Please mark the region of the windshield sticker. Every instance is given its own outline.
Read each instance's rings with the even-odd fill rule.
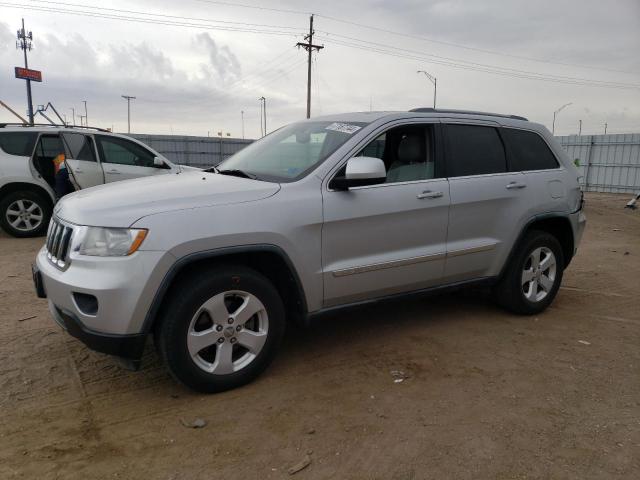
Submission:
[[[336,122],[326,127],[325,129],[328,130],[339,131],[337,132],[345,133],[350,135],[356,132],[362,128],[362,127],[356,125],[352,125],[344,123],[338,123]]]

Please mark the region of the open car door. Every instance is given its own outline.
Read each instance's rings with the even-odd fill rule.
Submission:
[[[66,156],[65,163],[69,173],[69,179],[77,190],[86,188],[104,183],[104,175],[102,167],[97,161],[94,143],[90,136],[83,134],[70,132],[61,134]]]

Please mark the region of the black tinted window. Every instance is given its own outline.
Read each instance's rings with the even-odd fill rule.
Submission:
[[[512,171],[525,171],[532,170],[553,169],[558,167],[557,161],[550,149],[543,139],[537,133],[521,130],[506,128],[502,130],[505,141],[509,147],[510,154],[509,161],[509,169]]]
[[[76,160],[96,161],[93,144],[90,138],[86,135],[73,133],[64,133],[62,135],[66,148],[66,154],[68,158]]]
[[[6,154],[21,156],[31,156],[37,137],[37,133],[33,132],[6,132],[4,133],[0,133],[0,147]]]
[[[503,145],[496,129],[492,127],[450,124],[446,126],[447,146],[447,171],[449,177],[500,173],[506,171],[506,160]]]

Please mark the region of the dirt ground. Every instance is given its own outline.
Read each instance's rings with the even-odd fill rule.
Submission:
[[[107,356],[91,352],[64,332],[49,318],[45,301],[35,298],[28,268],[44,239],[17,240],[0,233],[0,478],[54,479],[123,478],[142,479],[290,479],[288,469],[308,456],[312,463],[292,478],[391,479],[640,478],[640,212],[622,208],[630,195],[587,195],[588,227],[579,253],[565,275],[563,286],[554,304],[540,317],[517,317],[497,309],[480,293],[466,292],[383,305],[329,317],[309,330],[291,329],[275,362],[256,382],[235,391],[209,396],[191,392],[172,381],[150,347],[141,372],[123,371]],[[207,421],[205,428],[193,429],[182,425],[199,417]],[[398,383],[391,371],[402,371],[407,378]]]

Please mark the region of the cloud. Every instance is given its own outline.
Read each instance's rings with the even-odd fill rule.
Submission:
[[[6,23],[0,23],[0,50],[9,49],[15,42],[15,34],[11,31]]]
[[[202,70],[211,77],[215,73],[219,79],[223,81],[232,80],[241,76],[241,66],[236,56],[227,45],[218,46],[215,40],[211,37],[209,33],[201,33],[195,36],[195,42],[198,46],[202,46],[208,52],[209,62],[208,66],[202,65]]]

